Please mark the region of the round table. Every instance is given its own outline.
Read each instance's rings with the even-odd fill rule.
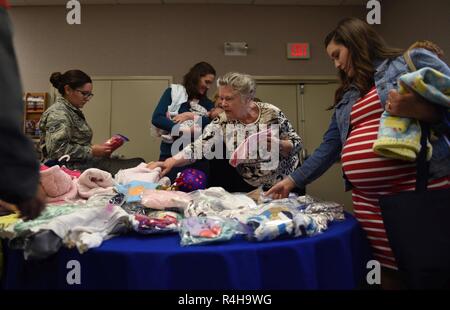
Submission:
[[[74,249],[63,248],[53,256],[41,261],[24,261],[22,252],[4,247],[5,264],[3,282],[3,289],[212,289],[216,290],[231,289],[296,289],[353,289],[358,287],[365,278],[367,261],[372,258],[366,236],[353,216],[347,213],[345,221],[331,223],[324,233],[311,237],[269,241],[265,242],[251,242],[241,238],[218,244],[201,245],[182,247],[179,243],[180,238],[177,234],[144,236],[133,233],[128,235],[116,237],[106,241],[99,247],[80,254]],[[75,278],[80,284],[73,283]]]

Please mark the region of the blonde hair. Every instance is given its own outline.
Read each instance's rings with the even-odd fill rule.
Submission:
[[[217,80],[217,87],[224,86],[230,86],[234,90],[239,92],[243,101],[247,100],[251,100],[254,98],[256,91],[256,84],[254,80],[250,75],[236,72],[229,72],[224,75]]]

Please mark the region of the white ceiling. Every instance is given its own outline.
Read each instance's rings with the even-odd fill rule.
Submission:
[[[129,4],[236,4],[259,5],[306,5],[329,6],[356,5],[366,5],[367,0],[79,0],[81,5],[100,4],[120,4],[124,5]],[[9,0],[8,2],[13,6],[37,6],[60,5],[64,5],[64,7],[69,0]]]

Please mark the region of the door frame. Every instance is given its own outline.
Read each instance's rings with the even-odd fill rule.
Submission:
[[[297,85],[297,107],[303,111],[299,114],[303,117],[304,113],[304,103],[298,101],[300,97],[300,85],[305,84],[332,84],[340,82],[336,75],[283,75],[281,76],[253,76],[254,79],[257,85],[271,84],[292,85]],[[298,119],[298,126],[299,126],[297,131],[301,129],[301,132],[304,133],[305,131],[304,119]],[[306,150],[301,151],[301,161],[303,162],[306,155]]]

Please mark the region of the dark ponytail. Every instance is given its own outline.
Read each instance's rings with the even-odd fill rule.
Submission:
[[[63,96],[66,94],[64,88],[67,84],[71,89],[76,89],[82,86],[87,83],[92,83],[91,78],[87,74],[80,70],[70,70],[62,74],[59,72],[55,72],[51,74],[50,79],[51,84],[57,89],[59,93]]]

